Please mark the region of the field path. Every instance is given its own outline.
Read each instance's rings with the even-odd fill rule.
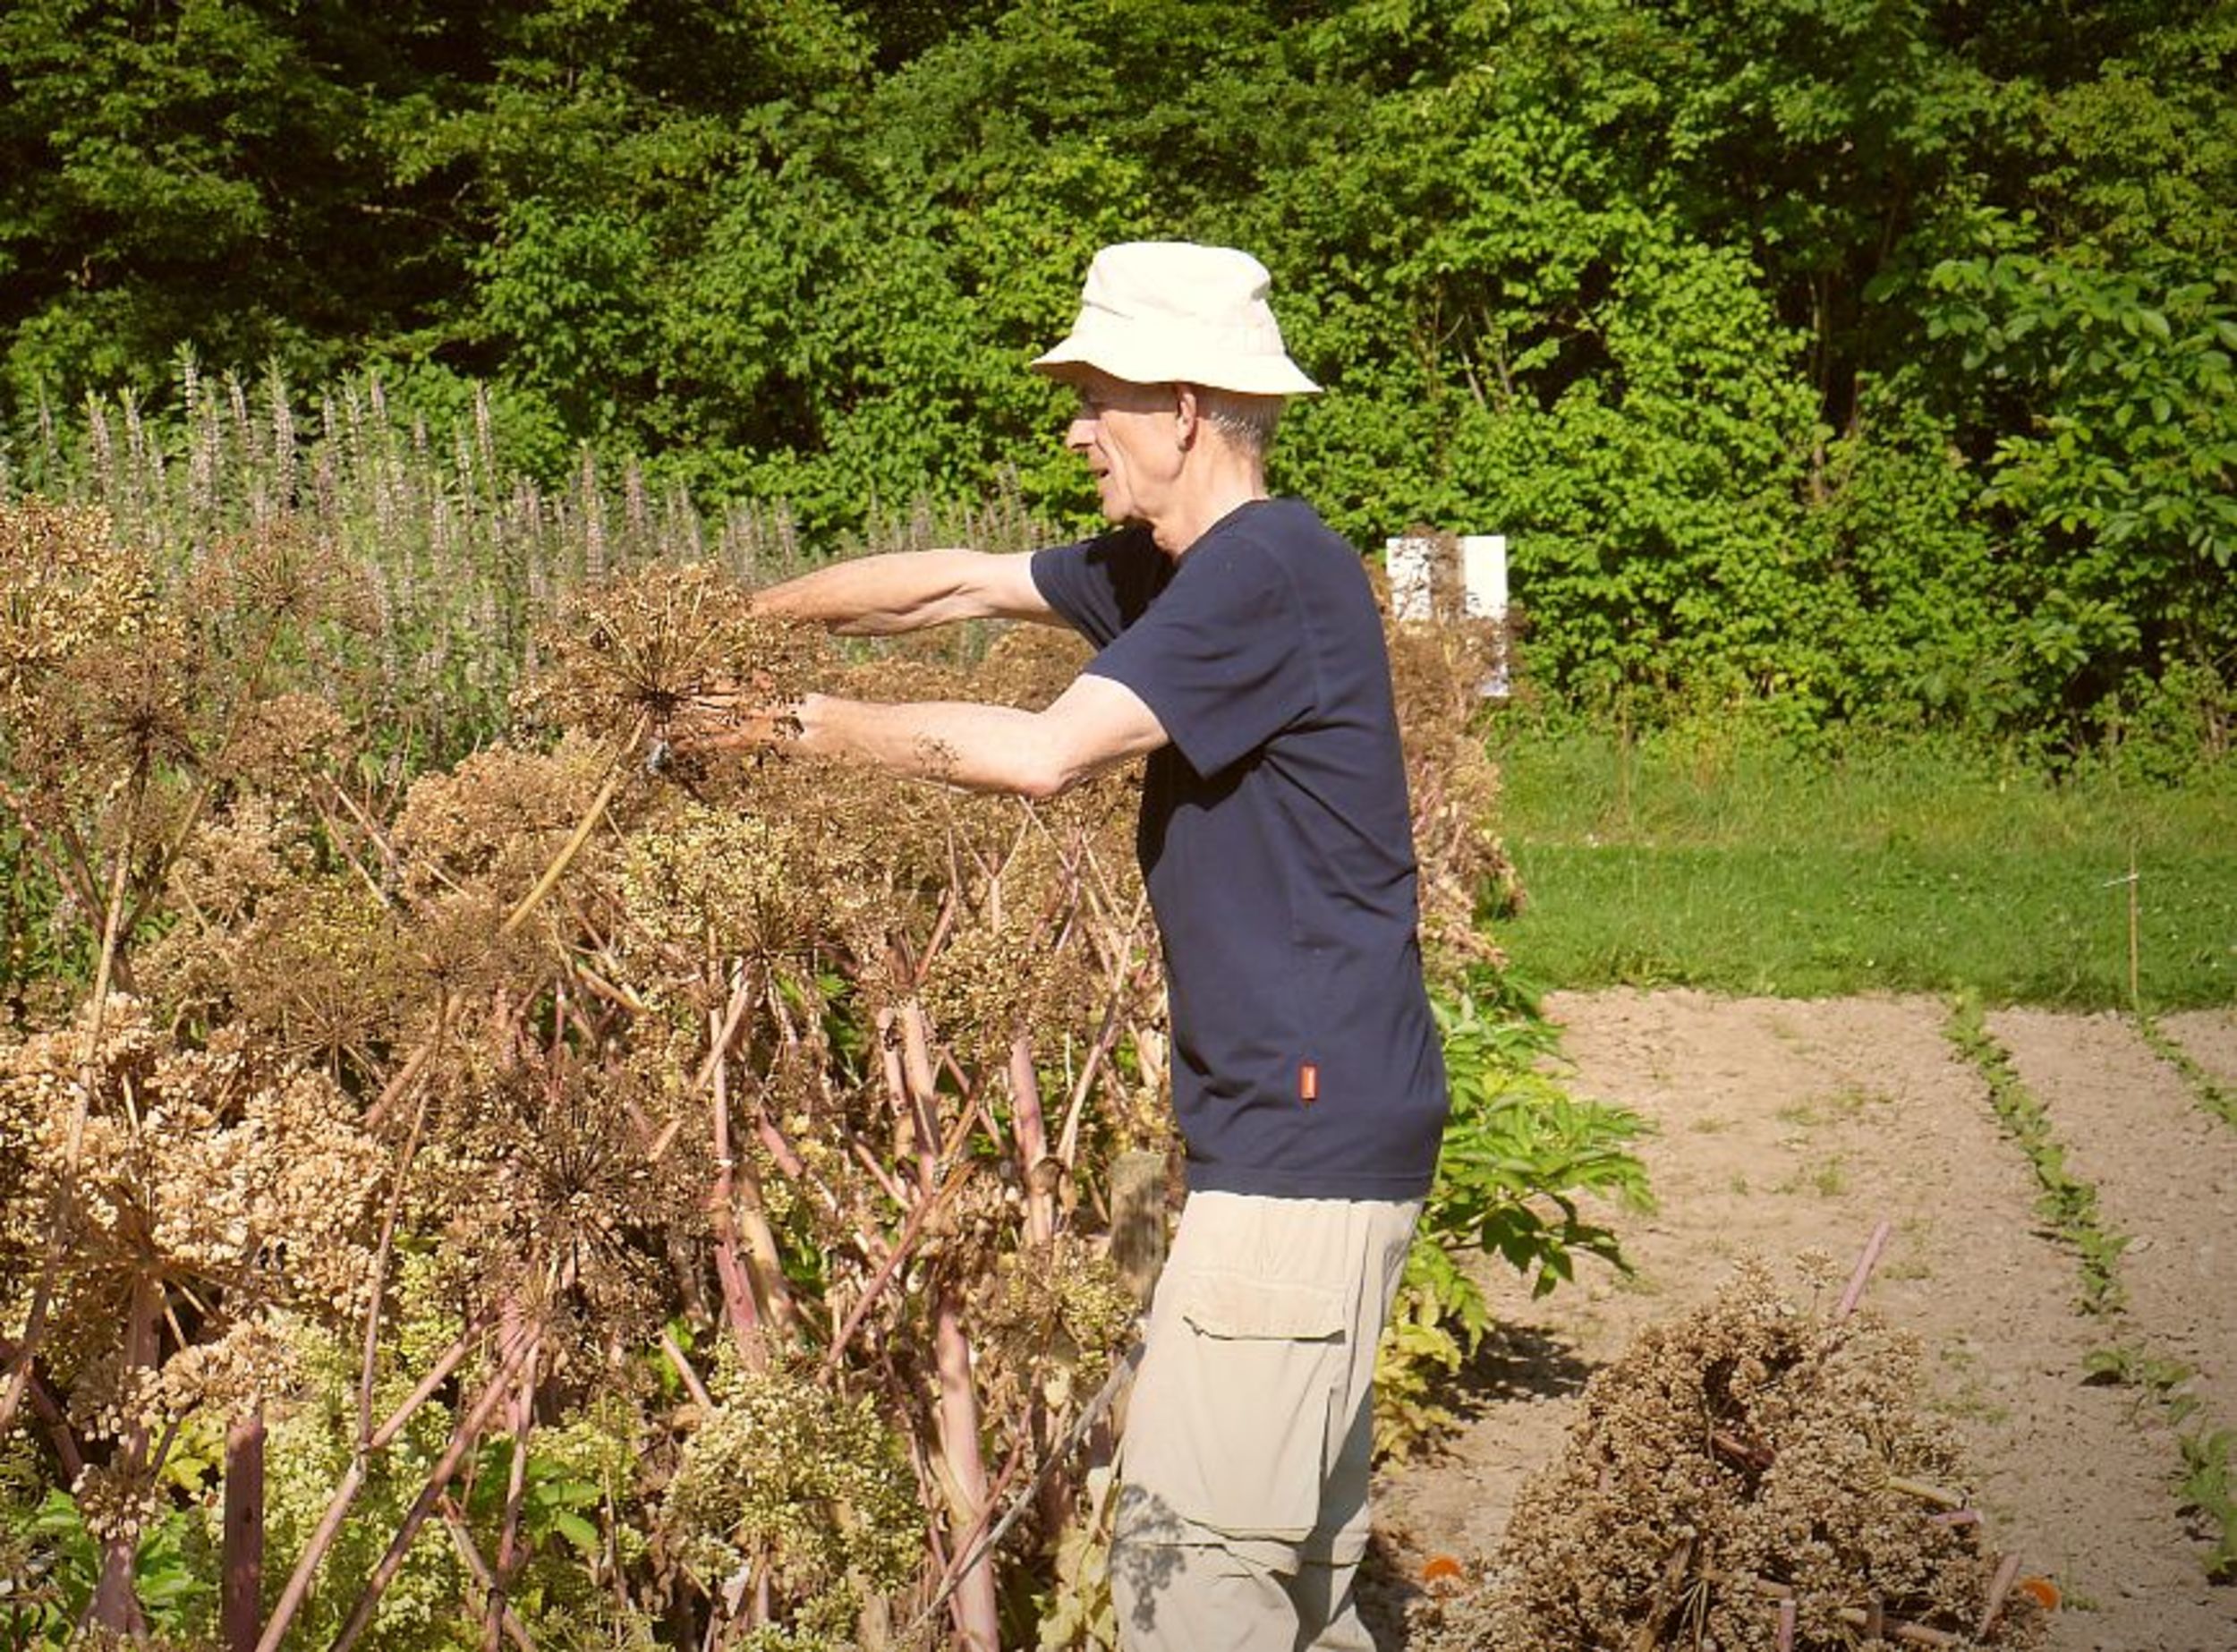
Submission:
[[[1922,1341],[1929,1395],[1967,1441],[1993,1542],[2055,1579],[2068,1596],[2050,1644],[2060,1652],[2237,1652],[2237,1589],[2204,1580],[2199,1535],[2176,1511],[2177,1443],[2134,1392],[2083,1381],[2091,1350],[2136,1338],[2201,1369],[2200,1392],[2216,1421],[2237,1427],[2237,1133],[2191,1104],[2182,1079],[2119,1019],[2010,1012],[1989,1026],[2048,1112],[2075,1175],[2098,1179],[2106,1223],[2137,1239],[2120,1267],[2131,1308],[2114,1320],[2080,1313],[2075,1258],[2042,1232],[2029,1162],[1998,1127],[1983,1078],[1943,1038],[1945,1007],[1935,999],[1726,1000],[1692,992],[1612,992],[1552,998],[1576,1092],[1633,1108],[1656,1127],[1643,1148],[1661,1206],[1651,1217],[1613,1215],[1637,1271],[1627,1280],[1600,1271],[1534,1305],[1509,1276],[1493,1281],[1502,1331],[1472,1373],[1465,1423],[1442,1457],[1391,1473],[1379,1487],[1378,1527],[1400,1578],[1433,1554],[1481,1555],[1495,1546],[1523,1477],[1559,1453],[1578,1384],[1645,1327],[1704,1299],[1747,1255],[1781,1265],[1815,1250],[1842,1276],[1880,1219],[1896,1227],[1867,1300]],[[2237,1058],[2237,1014],[2173,1018],[2164,1029],[2211,1072]]]

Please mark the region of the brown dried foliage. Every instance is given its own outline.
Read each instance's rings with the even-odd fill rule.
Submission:
[[[888,779],[790,754],[643,766],[643,740],[682,704],[720,685],[780,701],[807,689],[1046,703],[1078,668],[1079,644],[1045,628],[1008,631],[968,670],[922,649],[845,655],[823,636],[768,621],[706,567],[644,567],[586,591],[537,647],[545,668],[519,696],[529,744],[495,746],[403,789],[363,779],[359,732],[308,684],[259,663],[316,659],[306,634],[363,617],[319,545],[289,536],[228,547],[192,600],[220,611],[190,625],[89,517],[0,509],[0,711],[18,811],[77,877],[76,922],[98,933],[101,867],[129,869],[117,976],[142,994],[49,1027],[0,1048],[0,1230],[10,1334],[42,1291],[52,1297],[35,1351],[85,1430],[144,1426],[188,1405],[285,1411],[314,1399],[297,1356],[305,1324],[369,1352],[364,1393],[411,1391],[430,1347],[484,1327],[529,1362],[532,1421],[561,1422],[591,1388],[640,1400],[636,1499],[657,1504],[678,1460],[699,1464],[634,1584],[648,1604],[683,1589],[725,1631],[829,1620],[830,1557],[861,1542],[843,1508],[718,1529],[726,1475],[757,1459],[719,1417],[670,1426],[650,1405],[643,1354],[678,1317],[719,1350],[725,1394],[821,1388],[906,1442],[940,1551],[952,1553],[971,1517],[1036,1471],[1107,1365],[1131,1315],[1098,1230],[1101,1164],[1121,1149],[1165,1143],[1161,982],[1132,854],[1133,785],[1111,776],[1042,805]],[[1398,635],[1393,656],[1423,826],[1425,907],[1437,943],[1457,951],[1482,887],[1505,866],[1475,812],[1489,806],[1467,636]],[[151,1455],[135,1443],[81,1489],[124,1537],[152,1494]],[[886,1485],[883,1435],[828,1439],[832,1464],[796,1463],[805,1484]],[[784,1586],[741,1593],[671,1571],[676,1554],[754,1554]],[[959,1398],[1010,1474],[965,1460],[951,1429]],[[1008,1540],[1012,1553],[1047,1545],[1053,1493]],[[935,1331],[960,1317],[972,1352],[960,1367]],[[499,1368],[487,1346],[460,1367],[472,1392]],[[208,638],[285,636],[287,651],[210,647]],[[896,1614],[923,1602],[923,1580],[892,1590]],[[82,1157],[66,1140],[84,1102]]]
[[[1968,1482],[1961,1447],[1951,1427],[1923,1404],[1915,1343],[1866,1312],[1843,1321],[1798,1306],[1760,1265],[1750,1265],[1699,1310],[1645,1333],[1624,1356],[1591,1379],[1566,1452],[1525,1485],[1501,1547],[1476,1588],[1424,1609],[1414,1642],[1425,1652],[1538,1652],[1554,1645],[1584,1652],[1640,1652],[1714,1646],[1739,1652],[1775,1652],[1782,1597],[1796,1603],[1794,1652],[1840,1652],[1884,1641],[1897,1624],[1944,1636],[1949,1648],[2034,1648],[2044,1639],[2041,1608],[2022,1595],[2004,1603],[1989,1633],[1978,1634],[1999,1558],[1984,1548],[1979,1522],[1944,1520]]]
[[[1485,724],[1495,704],[1483,692],[1506,660],[1507,637],[1500,622],[1467,616],[1459,592],[1459,542],[1447,535],[1433,536],[1431,612],[1425,619],[1387,622],[1393,686],[1407,759],[1419,868],[1423,945],[1432,977],[1443,979],[1476,965],[1499,966],[1504,958],[1476,921],[1483,907],[1518,911],[1522,900],[1521,883],[1497,833],[1499,775],[1485,746]]]

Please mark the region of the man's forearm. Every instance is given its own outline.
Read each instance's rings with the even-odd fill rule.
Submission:
[[[1031,797],[1052,796],[1092,771],[1090,765],[1069,762],[1041,715],[1015,708],[954,702],[880,703],[810,694],[795,711],[800,748],[814,754],[865,762],[896,775],[940,781],[975,790],[1010,792]]]
[[[755,611],[824,626],[846,634],[894,634],[952,620],[977,617],[969,575],[978,553],[963,549],[936,549],[862,557],[834,563],[754,593]]]

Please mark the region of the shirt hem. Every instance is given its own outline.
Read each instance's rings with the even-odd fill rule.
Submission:
[[[1187,1186],[1190,1192],[1216,1192],[1278,1198],[1399,1201],[1426,1198],[1433,1180],[1433,1167],[1417,1173],[1348,1174],[1336,1176],[1249,1167],[1210,1165],[1191,1160],[1185,1165]]]

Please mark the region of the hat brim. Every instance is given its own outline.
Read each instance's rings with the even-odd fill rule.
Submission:
[[[1076,333],[1030,363],[1032,370],[1059,379],[1072,376],[1081,368],[1093,369],[1134,384],[1187,383],[1246,395],[1293,396],[1320,394],[1321,388],[1284,354],[1178,352],[1131,344],[1119,339],[1082,340]]]

